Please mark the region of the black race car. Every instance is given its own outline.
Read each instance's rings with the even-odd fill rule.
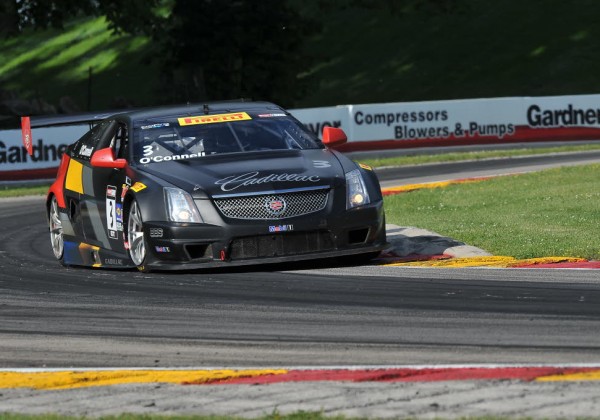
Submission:
[[[386,246],[385,223],[382,197],[377,177],[368,166],[357,164],[330,148],[347,141],[342,129],[325,127],[322,142],[285,110],[271,103],[257,102],[225,102],[118,113],[94,122],[93,128],[69,147],[62,158],[57,177],[48,192],[47,207],[52,247],[55,256],[62,264],[101,267],[136,267],[143,271],[154,269],[186,269],[302,260],[353,255],[358,259],[373,257]]]

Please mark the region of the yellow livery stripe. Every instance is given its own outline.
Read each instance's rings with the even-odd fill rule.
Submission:
[[[131,188],[131,190],[137,193],[147,188],[148,187],[144,184],[140,182],[136,182]]]
[[[78,193],[83,194],[83,182],[82,177],[83,165],[79,162],[75,160],[70,159],[66,177],[65,188]]]

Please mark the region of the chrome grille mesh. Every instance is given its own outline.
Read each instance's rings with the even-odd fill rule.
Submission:
[[[241,219],[274,220],[288,218],[313,213],[324,209],[327,204],[329,189],[323,189],[319,190],[315,190],[247,196],[219,198],[213,200],[222,214],[228,218]]]

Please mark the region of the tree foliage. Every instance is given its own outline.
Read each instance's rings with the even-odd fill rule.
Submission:
[[[156,8],[161,4],[161,0],[0,0],[0,23],[4,25],[0,26],[0,34],[7,36],[12,36],[16,35],[26,28],[44,29],[49,27],[62,28],[64,22],[79,15],[96,16],[106,16],[113,30],[134,33],[146,32],[149,28],[153,28],[156,21]]]
[[[317,29],[313,22],[304,17],[285,0],[233,0],[229,1],[207,0],[0,0],[0,23],[6,22],[4,35],[11,36],[28,27],[38,28],[61,27],[68,20],[81,15],[106,16],[111,28],[117,32],[142,33],[153,38],[155,49],[152,53],[153,58],[164,62],[162,102],[173,102],[228,99],[243,97],[270,100],[289,105],[300,95],[307,84],[297,76],[308,71],[311,63],[302,49],[304,39]]]
[[[297,75],[308,69],[310,62],[302,51],[303,39],[315,30],[315,25],[301,16],[283,0],[239,1],[224,2],[208,0],[177,0],[166,24],[163,50],[168,57],[167,64],[172,82],[178,89],[173,90],[179,100],[227,99],[245,97],[270,100],[289,104],[303,89]]]

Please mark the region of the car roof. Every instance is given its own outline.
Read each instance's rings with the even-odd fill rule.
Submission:
[[[31,128],[48,127],[64,125],[70,125],[78,123],[97,123],[108,118],[117,118],[129,121],[143,121],[152,119],[187,116],[198,115],[206,115],[233,112],[245,111],[249,112],[272,111],[287,112],[282,108],[275,104],[268,102],[257,102],[239,100],[235,101],[225,101],[200,103],[157,107],[149,108],[129,109],[83,113],[79,114],[63,115],[60,114],[31,117]]]
[[[226,102],[211,102],[154,108],[142,109],[115,114],[114,117],[121,117],[133,121],[143,121],[164,118],[170,118],[186,116],[207,115],[244,111],[249,112],[273,111],[286,112],[283,108],[269,102],[224,101]]]

